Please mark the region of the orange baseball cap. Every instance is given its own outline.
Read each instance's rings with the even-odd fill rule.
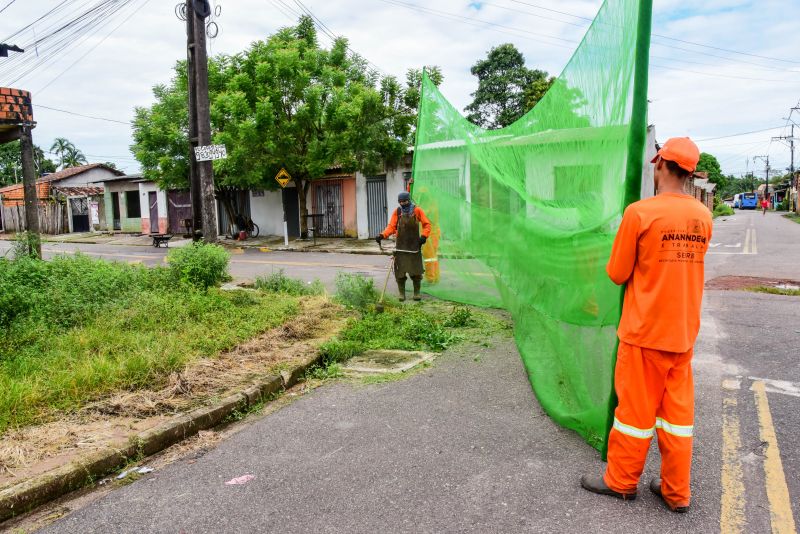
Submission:
[[[654,163],[660,158],[677,163],[680,167],[690,172],[694,172],[699,160],[700,152],[696,144],[687,137],[675,137],[667,140],[665,144],[661,147],[657,154],[650,162]]]

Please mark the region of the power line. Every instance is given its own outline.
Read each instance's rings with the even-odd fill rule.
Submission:
[[[31,53],[16,57],[4,62],[3,66],[10,64],[10,68],[5,70],[4,75],[12,79],[11,84],[16,82],[57,59],[60,55],[73,48],[77,47],[114,20],[124,8],[128,6],[133,0],[103,0],[76,14],[74,12],[61,20],[55,22],[45,30],[45,34],[24,45],[26,49],[35,50],[36,54]],[[66,22],[62,22],[65,18],[69,18]]]
[[[716,137],[700,139],[696,139],[695,142],[701,142],[727,138],[740,136],[769,131],[785,127],[783,126],[774,126],[776,127],[767,128],[759,130],[745,132],[727,135]]]
[[[0,14],[13,4],[17,0],[10,0],[10,2],[2,8],[0,10]]]
[[[131,126],[131,123],[114,119],[96,116],[88,115],[83,114],[67,110],[56,108],[51,107],[40,104],[36,104],[36,107],[50,110],[77,116],[85,118],[104,121],[121,124],[128,126]]]
[[[127,16],[121,23],[114,28],[104,37],[78,58],[65,69],[37,91],[39,94],[52,84],[95,49],[126,23],[143,8],[149,4],[152,0],[145,0],[144,3]]]
[[[796,64],[800,64],[800,61],[792,60],[757,54],[705,44],[664,35],[653,33],[652,36],[677,42],[708,48],[725,52],[781,62]],[[581,19],[592,22],[594,19],[567,12],[557,10],[520,0],[509,0],[515,3],[524,5]]]
[[[571,47],[522,35],[520,33],[553,39],[574,44],[580,43],[577,41],[535,32],[523,29],[486,21],[479,19],[466,17],[448,12],[407,3],[399,0],[379,0],[381,2],[428,14],[455,21],[475,27],[484,28],[503,33],[557,47],[572,49]]]
[[[671,67],[650,62],[650,66],[657,68],[665,69],[696,74],[706,76],[733,79],[738,79],[752,81],[800,84],[800,80],[784,80],[748,77],[722,74],[705,72],[675,67]]]

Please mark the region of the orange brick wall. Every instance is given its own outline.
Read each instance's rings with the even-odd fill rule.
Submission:
[[[17,123],[23,121],[33,122],[33,113],[30,92],[18,89],[0,87],[0,123],[5,122]]]

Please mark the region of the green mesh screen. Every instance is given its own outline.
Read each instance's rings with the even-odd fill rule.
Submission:
[[[427,276],[426,291],[449,300],[508,309],[515,321],[515,337],[535,393],[547,413],[561,425],[576,430],[592,447],[604,448],[613,393],[613,370],[616,341],[615,329],[620,315],[621,290],[608,280],[604,269],[624,206],[639,198],[646,128],[647,59],[650,36],[651,0],[607,0],[560,77],[534,109],[508,128],[488,131],[467,122],[425,76],[414,157],[413,197],[434,222],[438,251],[427,250],[426,265],[431,266],[431,258],[438,258],[441,277]]]

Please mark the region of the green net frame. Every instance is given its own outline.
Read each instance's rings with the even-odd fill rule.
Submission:
[[[448,300],[509,310],[514,320],[515,338],[532,386],[541,405],[556,422],[579,433],[589,444],[604,452],[614,401],[613,376],[622,291],[607,278],[605,266],[624,207],[639,198],[646,133],[647,79],[652,7],[652,0],[606,0],[568,64],[542,100],[516,123],[500,130],[485,130],[467,121],[424,75],[413,167],[413,196],[434,223],[434,245],[439,249],[426,255],[437,259],[441,275],[434,283],[426,283],[426,292]]]

